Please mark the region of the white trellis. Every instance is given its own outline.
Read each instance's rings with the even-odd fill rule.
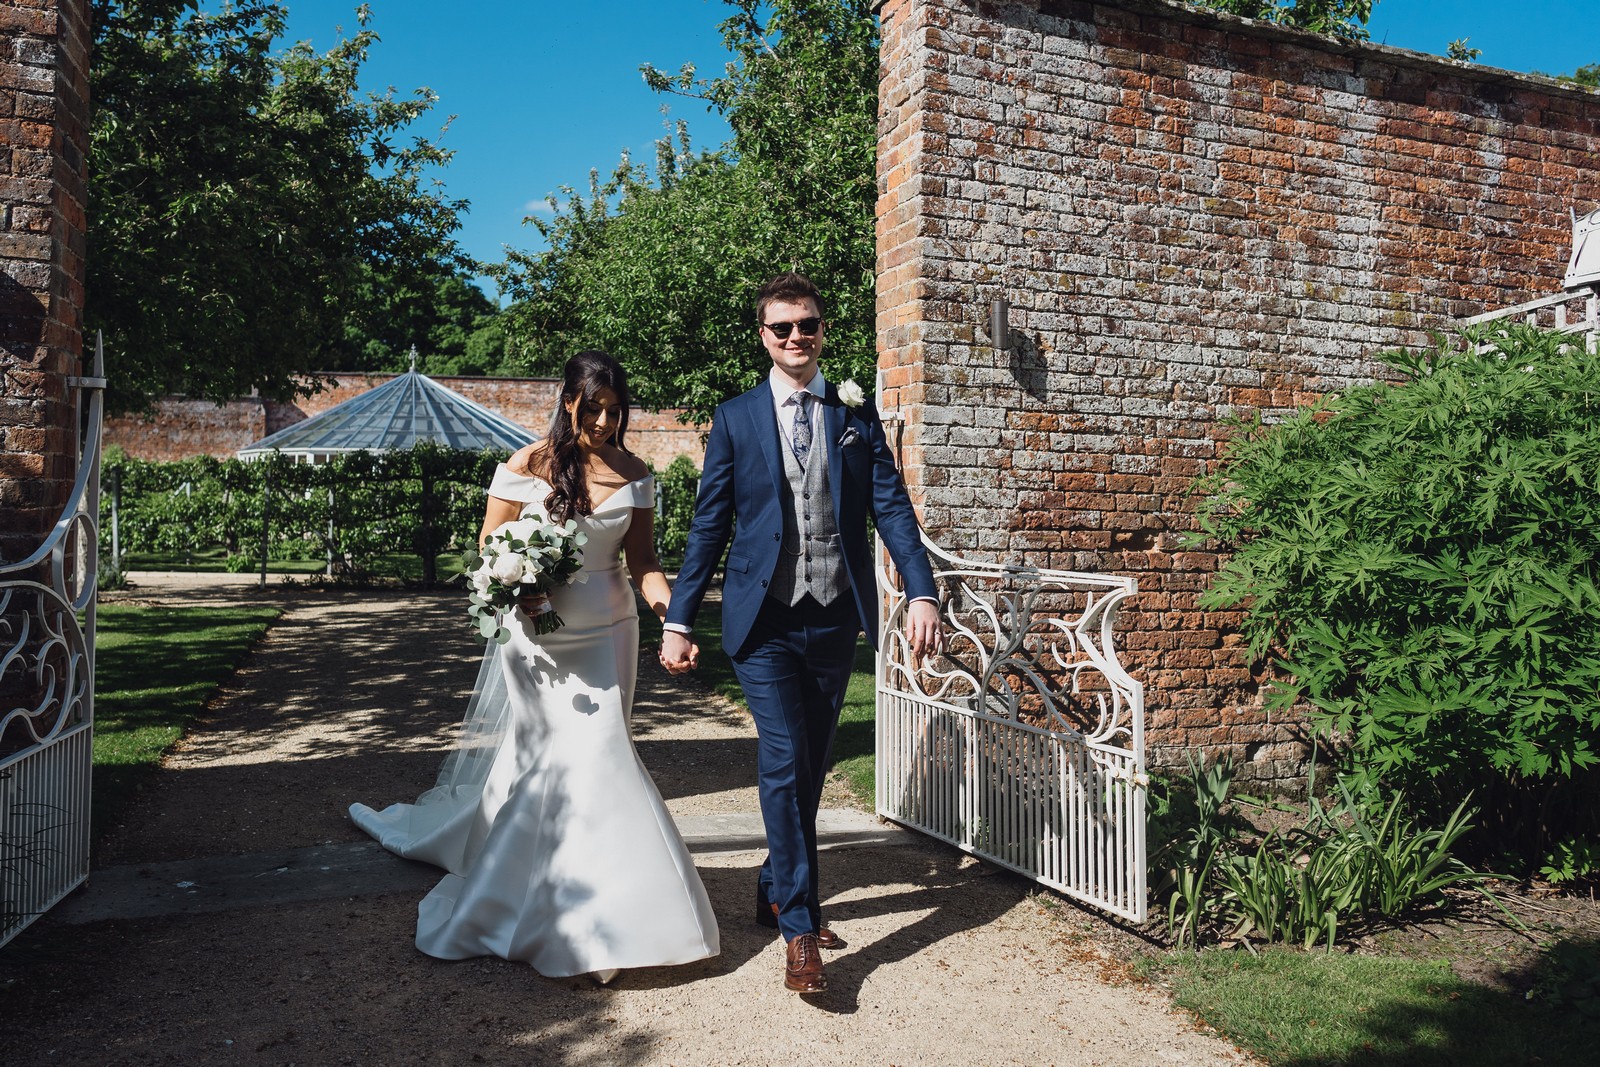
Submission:
[[[1582,216],[1572,215],[1573,238],[1568,265],[1563,281],[1564,291],[1518,305],[1491,311],[1461,320],[1458,325],[1465,327],[1478,327],[1493,333],[1517,322],[1569,335],[1589,352],[1600,353],[1600,208]],[[1481,352],[1494,348],[1491,342],[1480,342],[1476,348]]]
[[[0,941],[3,945],[87,878],[90,839],[89,812],[93,711],[99,485],[103,391],[103,354],[97,342],[93,377],[68,379],[77,390],[78,472],[64,513],[39,548],[20,562],[0,565]]]
[[[1481,327],[1491,331],[1518,323],[1571,335],[1575,344],[1584,345],[1590,352],[1600,352],[1600,281],[1514,306],[1488,312],[1461,320],[1459,324],[1464,327]],[[1479,351],[1486,351],[1494,346],[1486,342],[1479,345]]]
[[[907,602],[881,544],[878,553],[883,609],[877,671],[877,813],[1028,876],[1079,901],[1140,923],[1147,915],[1145,812],[1148,782],[1145,772],[1143,689],[1119,664],[1112,629],[1120,603],[1137,591],[1134,579],[965,561],[927,544],[940,591],[948,646],[943,654],[917,663],[902,632]]]

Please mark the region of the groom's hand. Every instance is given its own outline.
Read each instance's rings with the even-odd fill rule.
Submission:
[[[662,633],[660,656],[660,662],[669,672],[676,675],[695,669],[698,665],[699,650],[697,645],[690,636],[676,631],[667,630]]]
[[[943,644],[942,626],[938,606],[934,601],[918,600],[908,604],[905,626],[905,633],[912,652],[918,658],[941,649]]]

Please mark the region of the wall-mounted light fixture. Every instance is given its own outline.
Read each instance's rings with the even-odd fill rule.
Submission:
[[[992,346],[999,351],[1005,351],[1011,347],[1009,332],[1009,305],[1004,297],[997,297],[992,300],[990,308],[989,329]]]

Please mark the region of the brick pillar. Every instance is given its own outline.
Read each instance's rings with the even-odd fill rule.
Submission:
[[[13,0],[0,3],[0,208],[0,446],[0,559],[15,561],[32,551],[61,514],[75,474],[73,398],[66,379],[82,370],[89,44],[88,0]]]
[[[879,129],[876,220],[877,258],[876,323],[881,394],[877,399],[881,410],[902,414],[898,455],[909,491],[918,502],[926,471],[922,455],[922,430],[926,388],[923,366],[925,317],[922,312],[916,260],[921,220],[918,207],[923,121],[916,89],[925,76],[919,51],[913,47],[915,29],[906,23],[918,15],[910,0],[884,0],[876,9],[881,23]]]
[[[990,300],[1005,295],[1006,250],[969,240],[988,223],[988,208],[973,204],[959,220],[944,219],[935,207],[966,197],[975,183],[950,161],[952,121],[946,112],[950,77],[929,59],[951,37],[950,17],[939,5],[922,0],[878,0],[881,29],[877,181],[877,338],[883,409],[903,415],[899,453],[906,485],[925,527],[944,548],[1006,556],[1011,512],[994,506],[993,482],[1011,470],[1013,454],[983,447],[1009,428],[1005,403],[973,402],[965,375],[952,376],[951,367],[975,350],[1009,364],[1014,355],[992,352],[987,323]],[[950,509],[960,509],[981,530],[973,535],[951,528]],[[979,253],[944,276],[942,267],[971,248]],[[986,55],[990,44],[979,40],[974,47]]]

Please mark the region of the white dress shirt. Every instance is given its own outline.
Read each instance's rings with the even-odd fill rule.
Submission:
[[[819,369],[803,389],[796,389],[774,368],[769,374],[769,384],[772,391],[778,424],[785,443],[792,447],[794,421],[799,408],[798,394],[805,391],[813,396],[812,417],[813,435],[816,440],[820,429],[818,420],[820,408],[816,402],[826,398],[826,382]]]

